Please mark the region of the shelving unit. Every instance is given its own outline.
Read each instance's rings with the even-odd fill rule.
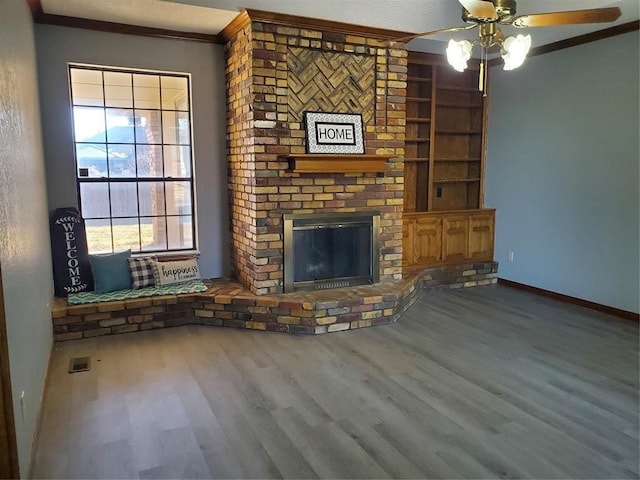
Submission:
[[[415,186],[415,188],[406,189],[404,194],[405,210],[426,210],[428,199],[428,180],[430,176],[430,160],[432,156],[431,147],[433,139],[433,126],[432,122],[434,107],[432,100],[434,87],[433,76],[433,65],[414,62],[408,65],[406,117],[405,152],[405,186],[407,182]]]
[[[406,265],[427,265],[451,263],[470,258],[493,259],[493,231],[494,213],[490,210],[483,210],[486,99],[477,87],[478,64],[461,73],[452,69],[443,57],[409,51],[407,80],[404,199],[405,223],[404,260]],[[480,222],[482,228],[469,227]],[[460,251],[454,254],[451,249]]]
[[[410,52],[408,61],[405,154],[405,212],[443,211],[477,209],[482,206],[483,180],[484,130],[485,104],[483,94],[477,90],[477,71],[472,68],[464,73],[456,72],[439,57],[433,55]]]
[[[483,94],[477,87],[477,70],[471,69],[461,73],[454,70],[447,65],[437,65],[435,69],[436,73],[435,106],[435,119],[434,126],[435,134],[433,187],[430,192],[429,211],[441,211],[479,209],[482,204],[483,156],[485,104]]]

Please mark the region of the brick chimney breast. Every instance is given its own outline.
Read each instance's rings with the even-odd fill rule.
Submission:
[[[230,215],[232,238],[232,263],[235,276],[256,295],[283,293],[283,215],[288,213],[347,212],[374,210],[380,211],[380,281],[400,280],[402,273],[402,222],[404,178],[403,157],[404,153],[407,58],[405,43],[387,43],[376,29],[368,36],[359,26],[354,34],[345,33],[345,25],[300,18],[299,27],[292,26],[291,17],[285,16],[288,22],[279,22],[277,14],[253,15],[251,11],[242,13],[226,35],[227,141],[229,164]],[[365,133],[365,154],[394,154],[384,173],[329,174],[291,173],[285,156],[306,153],[303,115],[305,111],[362,114]]]

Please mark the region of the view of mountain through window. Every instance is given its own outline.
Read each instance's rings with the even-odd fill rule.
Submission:
[[[195,249],[191,131],[190,79],[188,75],[72,65],[69,69],[73,112],[76,167],[80,208],[86,224],[87,239],[90,253],[110,252],[127,249],[146,252]]]

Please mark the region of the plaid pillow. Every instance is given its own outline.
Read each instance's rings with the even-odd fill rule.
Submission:
[[[150,286],[154,286],[154,267],[153,269],[154,260],[150,257],[132,257],[128,259],[130,270],[133,289],[138,289]]]

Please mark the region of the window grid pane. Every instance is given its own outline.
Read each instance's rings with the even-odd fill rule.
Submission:
[[[135,252],[151,252],[196,249],[191,144],[190,87],[188,75],[146,72],[95,67],[69,66],[70,75],[79,202],[86,224],[87,240],[90,253],[104,253],[131,248]]]

